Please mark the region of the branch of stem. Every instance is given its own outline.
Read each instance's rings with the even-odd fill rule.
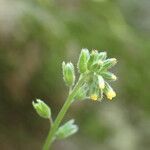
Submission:
[[[70,106],[73,100],[76,93],[79,89],[83,83],[84,82],[84,78],[82,77],[80,77],[78,82],[76,84],[72,91],[70,93],[68,97],[60,111],[56,119],[51,127],[51,128],[48,134],[47,138],[43,147],[43,150],[48,150],[51,146],[52,142],[53,142],[55,137],[54,137],[57,130],[61,122]]]

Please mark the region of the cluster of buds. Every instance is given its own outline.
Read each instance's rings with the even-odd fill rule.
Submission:
[[[109,82],[111,81],[115,81],[117,78],[114,74],[109,71],[110,68],[114,66],[117,62],[118,61],[114,58],[107,58],[107,53],[105,52],[98,52],[98,50],[92,50],[90,53],[88,49],[82,49],[79,58],[77,65],[78,71],[80,74],[79,80],[78,80],[75,85],[75,73],[74,66],[71,62],[67,63],[63,62],[62,64],[63,74],[63,78],[66,84],[69,88],[69,92],[68,97],[60,112],[54,122],[53,124],[53,121],[50,107],[40,99],[37,99],[36,102],[32,102],[34,108],[39,116],[46,119],[49,119],[51,124],[51,130],[49,133],[48,137],[44,146],[44,149],[47,150],[48,148],[54,140],[59,139],[63,139],[68,137],[74,134],[78,131],[78,126],[75,124],[73,119],[70,120],[63,125],[59,126],[66,112],[73,101],[76,100],[90,99],[94,101],[100,101],[102,100],[104,95],[110,100],[112,100],[116,95],[115,91],[113,89],[110,85]]]
[[[83,84],[77,94],[76,97],[82,99],[89,98],[92,100],[97,101],[97,100],[101,101],[103,97],[103,95],[106,95],[107,98],[111,100],[116,96],[116,93],[115,92],[108,82],[113,81],[115,81],[117,78],[114,74],[109,71],[110,68],[114,66],[117,62],[118,61],[114,58],[108,58],[107,60],[107,53],[105,52],[98,52],[97,50],[93,50],[92,49],[91,54],[88,49],[82,49],[80,54],[79,59],[77,64],[78,70],[81,75],[81,76],[85,77],[85,80]],[[75,81],[75,76],[74,67],[72,63],[67,63],[66,65],[63,61],[63,72],[65,83],[69,86],[73,86]]]

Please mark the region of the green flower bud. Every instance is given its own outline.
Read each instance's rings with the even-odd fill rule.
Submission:
[[[73,119],[69,121],[60,127],[59,128],[55,135],[56,138],[59,139],[63,139],[68,137],[74,134],[78,131],[78,126],[74,124],[74,120]]]
[[[75,77],[74,68],[73,64],[71,62],[66,64],[65,63],[65,62],[62,63],[63,73],[63,78],[67,86],[73,86],[75,81]]]
[[[76,100],[82,100],[86,98],[87,98],[88,85],[85,83],[84,85],[80,87],[80,88],[77,92],[74,98]]]
[[[77,65],[80,73],[85,73],[87,70],[87,63],[90,56],[89,51],[88,49],[82,49],[82,51],[81,51]]]
[[[109,72],[104,72],[101,74],[105,79],[115,81],[117,80],[117,78],[113,73]]]
[[[99,54],[97,50],[92,50],[92,52],[91,52],[89,60],[87,66],[89,70],[91,70],[93,65],[96,63],[98,63],[98,59],[99,55],[98,57]]]
[[[91,71],[98,72],[99,70],[103,65],[103,61],[99,60],[91,66]]]
[[[98,81],[99,87],[100,89],[104,89],[105,87],[105,82],[102,76],[100,75],[98,75]]]
[[[105,87],[104,92],[108,99],[111,100],[115,97],[116,97],[116,94],[112,87],[106,82],[105,83]]]
[[[35,103],[33,100],[32,104],[38,115],[42,117],[42,118],[49,119],[51,116],[51,111],[48,105],[43,102],[42,100],[38,99],[37,99]]]
[[[117,62],[116,58],[112,58],[105,60],[103,64],[103,69],[102,67],[103,70],[108,69],[114,66]]]
[[[99,59],[103,61],[107,58],[107,53],[105,52],[100,52],[99,55]]]
[[[99,90],[100,92],[98,85],[97,81],[98,82],[96,75],[95,75],[93,79],[93,82],[88,86],[90,86],[89,89],[89,96],[91,100],[96,101],[98,100],[99,96]]]

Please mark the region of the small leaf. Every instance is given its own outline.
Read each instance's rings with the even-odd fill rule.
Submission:
[[[55,136],[56,139],[64,139],[74,134],[78,131],[78,126],[74,124],[74,119],[71,120],[67,122],[63,125],[60,127],[59,128],[56,133]]]

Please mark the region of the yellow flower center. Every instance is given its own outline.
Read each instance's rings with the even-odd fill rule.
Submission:
[[[107,95],[106,93],[107,98],[111,100],[115,97],[116,97],[116,93],[113,91],[108,91]]]
[[[98,97],[95,93],[94,95],[91,95],[90,98],[95,101],[99,98]]]

